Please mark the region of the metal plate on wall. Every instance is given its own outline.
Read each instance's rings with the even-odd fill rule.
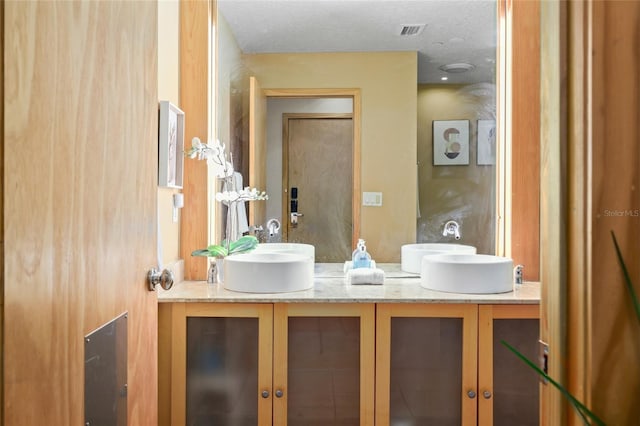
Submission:
[[[85,426],[126,426],[127,422],[127,314],[126,312],[85,337],[85,389],[84,393],[85,421]]]

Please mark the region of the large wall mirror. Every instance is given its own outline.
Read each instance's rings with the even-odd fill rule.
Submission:
[[[264,206],[255,207],[248,225],[261,225],[275,217],[283,224],[278,239],[316,244],[317,261],[342,261],[350,256],[354,238],[364,238],[373,257],[380,262],[398,262],[402,244],[418,242],[457,242],[476,246],[480,253],[501,254],[500,196],[503,178],[504,130],[500,64],[500,4],[494,0],[453,1],[449,0],[401,1],[354,0],[340,1],[275,1],[218,0],[216,125],[218,138],[233,149],[235,168],[242,173],[245,185],[260,185],[271,197]],[[444,224],[451,219],[459,223],[461,240],[443,234]],[[256,149],[249,140],[258,132],[265,137],[264,148]],[[303,213],[296,226],[291,226],[291,208]],[[263,112],[255,113],[257,103],[265,107]],[[264,129],[256,128],[256,121],[263,122]]]

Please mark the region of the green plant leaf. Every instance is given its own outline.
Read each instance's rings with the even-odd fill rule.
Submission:
[[[220,245],[210,245],[208,248],[210,258],[211,257],[224,257],[228,255],[228,251],[227,250],[224,246]]]
[[[600,426],[606,426],[604,422],[571,394],[560,384],[554,380],[534,363],[516,349],[503,340],[500,342],[506,347],[526,364],[555,387],[566,397],[582,418],[586,425],[589,425],[587,417],[594,422],[593,424]]]
[[[229,244],[229,254],[240,253],[252,250],[258,245],[258,239],[254,236],[244,236],[239,239]]]
[[[211,245],[206,249],[202,249],[196,250],[191,253],[192,256],[215,257],[223,257],[227,255],[227,249],[220,245]]]
[[[615,248],[618,260],[621,266],[625,279],[625,283],[634,307],[638,321],[640,322],[640,305],[629,273],[625,263],[620,249],[613,231],[611,231],[611,234]]]

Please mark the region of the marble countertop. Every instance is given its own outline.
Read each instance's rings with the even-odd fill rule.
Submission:
[[[399,264],[378,264],[377,267],[385,271],[385,283],[381,285],[347,285],[344,278],[343,264],[315,264],[315,276],[314,287],[308,290],[285,293],[243,293],[226,290],[222,284],[209,284],[204,281],[184,281],[176,284],[168,291],[158,290],[158,303],[193,302],[246,303],[465,303],[488,304],[538,304],[540,300],[540,284],[536,282],[526,282],[516,287],[512,292],[496,294],[471,294],[449,293],[430,290],[420,287],[420,275],[402,272]]]

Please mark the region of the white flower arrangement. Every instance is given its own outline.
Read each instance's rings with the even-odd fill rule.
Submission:
[[[186,154],[190,159],[206,160],[209,168],[213,170],[215,176],[224,181],[223,191],[215,193],[215,200],[231,207],[234,203],[250,201],[267,200],[268,196],[265,191],[260,191],[255,188],[246,187],[237,191],[234,187],[233,178],[234,171],[231,154],[227,157],[225,145],[216,140],[214,144],[204,144],[195,136],[192,140],[192,147]],[[227,236],[220,245],[211,245],[206,249],[202,249],[192,252],[192,256],[222,257],[232,254],[253,250],[258,245],[258,240],[253,236],[244,236],[235,241],[231,241],[229,233],[236,209],[229,208],[227,216]]]

